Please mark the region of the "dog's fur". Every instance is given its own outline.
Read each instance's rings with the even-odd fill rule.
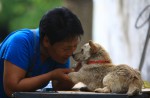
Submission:
[[[69,78],[75,83],[81,82],[84,83],[89,91],[93,91],[101,93],[126,93],[129,95],[139,94],[141,91],[143,82],[142,81],[141,76],[139,71],[135,70],[127,65],[126,64],[114,65],[111,60],[111,59],[106,51],[103,47],[98,44],[91,41],[88,42],[90,43],[85,44],[82,48],[81,46],[81,51],[75,54],[74,54],[73,58],[78,62],[82,62],[82,66],[78,72],[72,72],[68,74]]]

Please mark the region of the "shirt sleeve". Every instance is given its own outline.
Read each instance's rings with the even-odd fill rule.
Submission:
[[[33,46],[31,40],[29,40],[30,38],[28,34],[24,33],[23,34],[20,30],[20,32],[17,32],[11,36],[8,40],[6,48],[4,52],[3,58],[6,60],[7,60],[19,67],[25,70],[27,70],[28,69],[31,58],[31,52],[30,52],[33,48]]]

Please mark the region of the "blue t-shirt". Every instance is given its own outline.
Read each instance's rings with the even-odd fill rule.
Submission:
[[[69,68],[70,62],[69,58],[68,60],[65,64],[61,64],[55,61],[49,57],[44,63],[41,63],[40,56],[40,54],[39,29],[36,29],[35,32],[33,32],[29,29],[22,29],[17,31],[16,31],[9,34],[0,45],[0,98],[8,98],[5,93],[4,91],[3,84],[3,76],[4,64],[4,60],[6,60],[14,64],[27,72],[28,77],[31,77],[43,74],[48,72],[57,68]],[[46,83],[45,86],[47,85]]]

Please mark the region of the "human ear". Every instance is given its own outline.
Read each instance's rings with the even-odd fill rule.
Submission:
[[[44,47],[49,47],[49,41],[47,37],[45,36],[44,35],[43,42]]]

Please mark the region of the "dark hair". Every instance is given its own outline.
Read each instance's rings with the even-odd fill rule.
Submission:
[[[78,19],[76,15],[71,12],[71,11],[64,7],[59,7],[61,8],[54,8],[54,9],[47,12],[42,18],[40,22],[39,28],[40,36],[40,40],[42,41],[45,35],[48,37],[50,43],[53,44],[57,42],[63,41],[65,40],[72,39],[78,37],[82,37],[80,36],[84,34],[84,32],[82,26],[79,19]]]

